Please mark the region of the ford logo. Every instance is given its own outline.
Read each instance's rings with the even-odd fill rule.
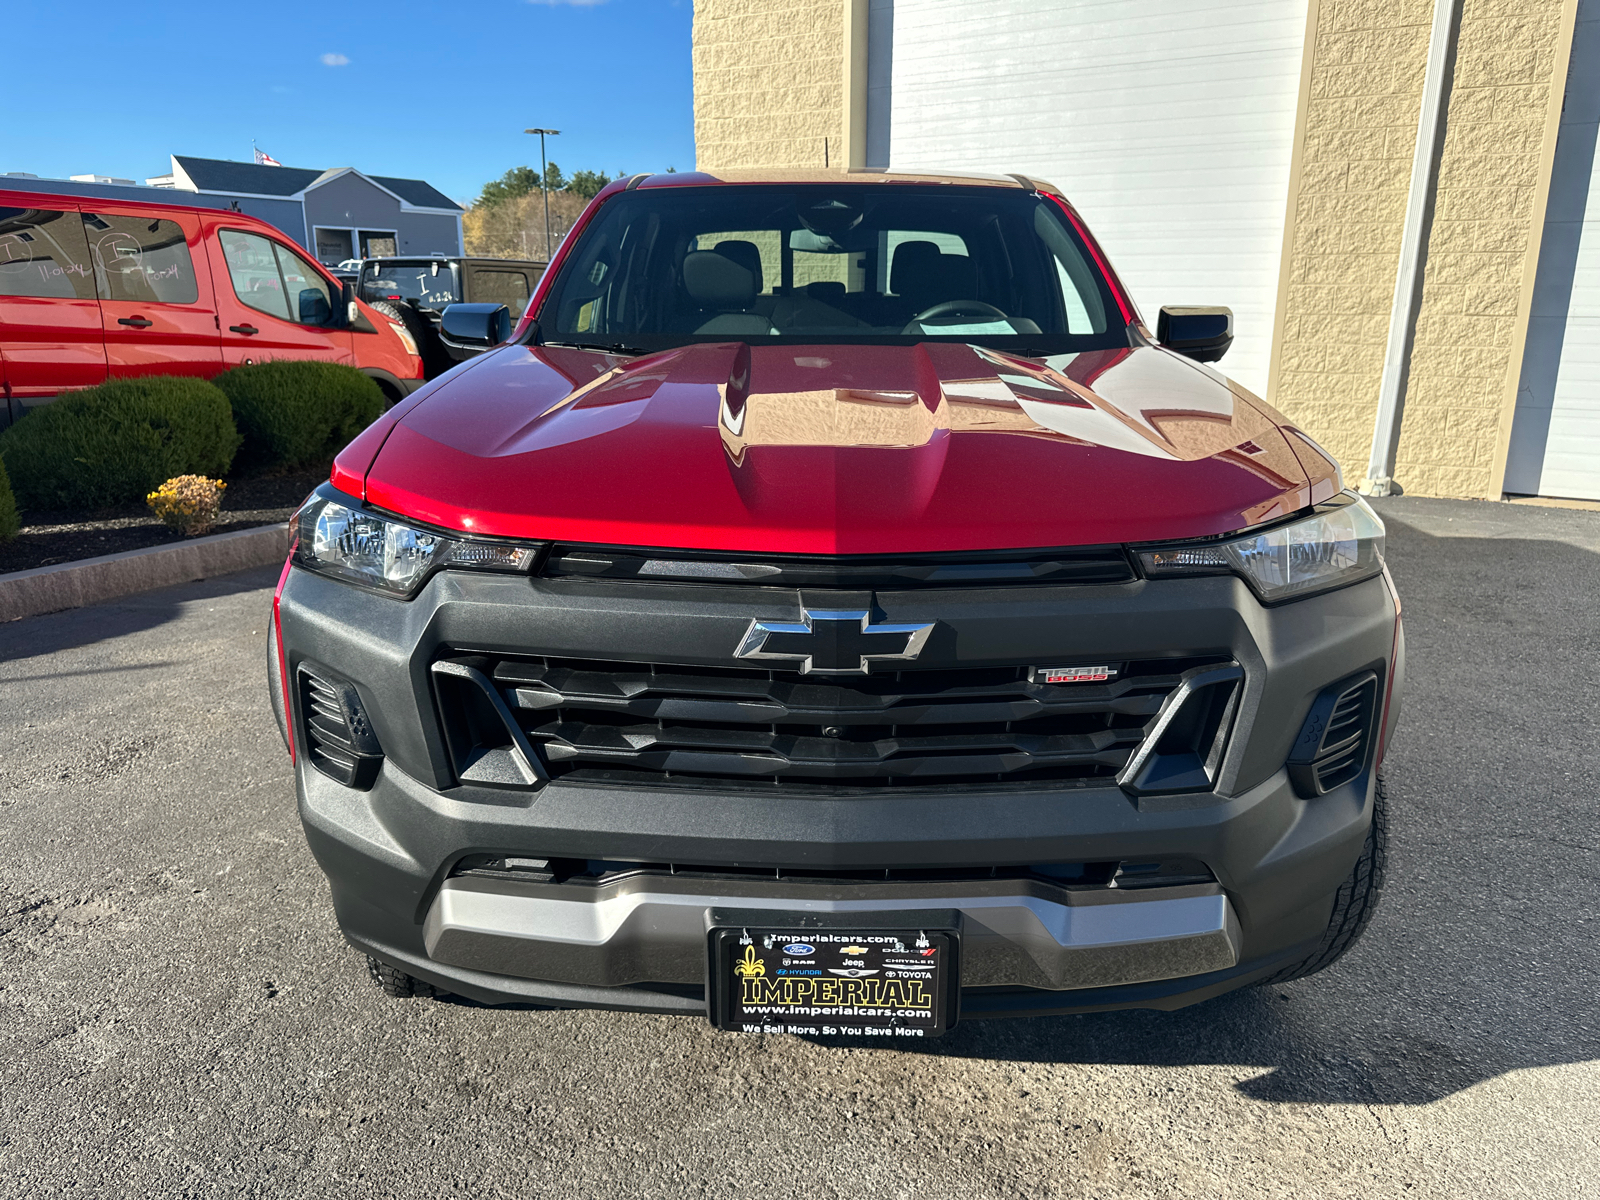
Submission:
[[[813,946],[803,943],[794,943],[784,946],[783,951],[784,955],[799,956],[808,956],[814,954],[815,950]]]

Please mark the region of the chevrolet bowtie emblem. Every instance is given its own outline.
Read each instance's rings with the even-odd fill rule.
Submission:
[[[801,623],[753,620],[734,655],[742,659],[786,661],[798,665],[799,672],[829,674],[868,673],[875,662],[915,660],[926,643],[935,624],[872,624],[869,611],[803,611]]]

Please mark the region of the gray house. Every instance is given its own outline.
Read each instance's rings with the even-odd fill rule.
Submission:
[[[350,258],[402,254],[460,254],[464,251],[460,219],[463,209],[426,181],[370,175],[349,167],[319,170],[173,155],[171,174],[148,179],[149,186],[211,198],[215,207],[234,208],[275,225],[329,266]]]

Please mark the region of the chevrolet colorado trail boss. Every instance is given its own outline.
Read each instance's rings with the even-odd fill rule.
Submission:
[[[303,509],[275,602],[270,686],[295,765],[300,814],[344,933],[388,993],[700,1015],[729,1030],[925,1038],[965,1018],[1165,1007],[1317,972],[1346,952],[1369,920],[1382,883],[1386,800],[1378,771],[1403,688],[1400,607],[1383,561],[1384,527],[1308,435],[1211,366],[1232,340],[1228,309],[1166,308],[1151,332],[1076,212],[1052,185],[1028,178],[830,172],[633,177],[603,190],[568,237],[508,339],[401,401],[351,443]],[[486,307],[443,316],[456,337],[492,344],[506,313]]]

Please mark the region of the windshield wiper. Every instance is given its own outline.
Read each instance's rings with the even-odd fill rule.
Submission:
[[[543,341],[542,345],[582,349],[629,356],[640,356],[649,352],[645,350],[616,343],[596,343],[561,341]]]

